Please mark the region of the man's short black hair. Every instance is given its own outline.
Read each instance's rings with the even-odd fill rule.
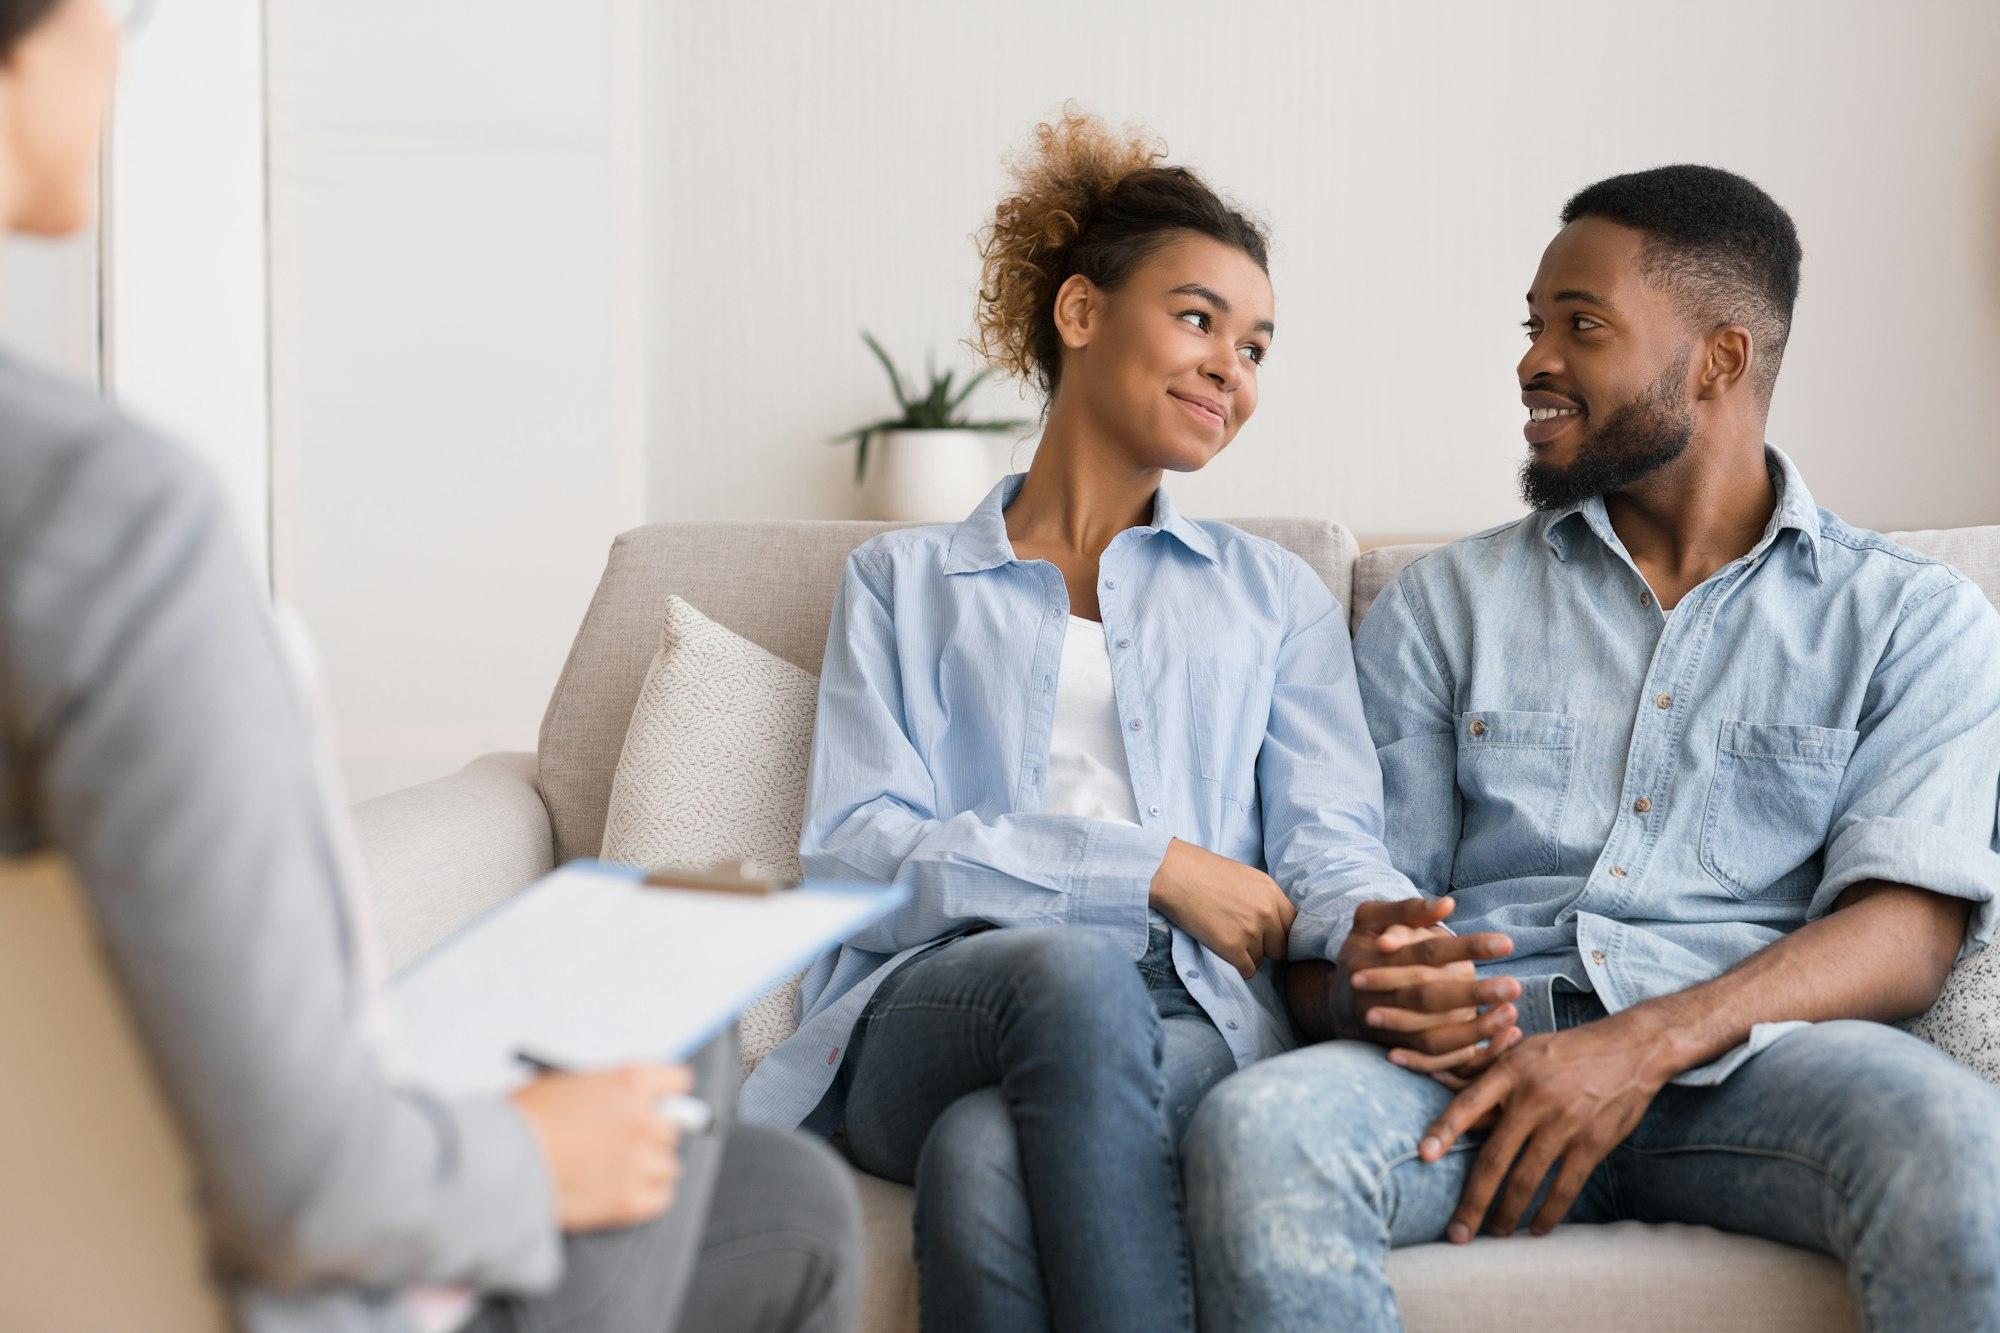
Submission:
[[[1647,276],[1671,293],[1698,328],[1738,322],[1750,330],[1758,356],[1754,383],[1761,400],[1768,401],[1785,348],[1798,291],[1802,253],[1793,221],[1781,206],[1756,184],[1731,172],[1703,165],[1679,164],[1615,176],[1586,187],[1571,198],[1560,215],[1564,225],[1586,217],[1599,217],[1648,234],[1643,257]]]

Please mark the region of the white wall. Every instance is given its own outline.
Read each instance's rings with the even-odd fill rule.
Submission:
[[[533,748],[538,721],[614,534],[640,517],[641,153],[639,0],[582,0],[553,7],[528,0],[269,0],[277,591],[301,610],[321,647],[351,793],[358,798],[445,773],[484,750]]]
[[[203,456],[220,476],[233,506],[248,559],[267,572],[268,443],[267,439],[262,0],[209,0],[201,5],[161,5],[126,47],[105,159],[100,166],[103,191],[97,222],[75,236],[58,240],[15,238],[6,245],[0,328],[8,349],[113,394],[123,406],[163,428]]]
[[[126,49],[112,123],[103,263],[108,321],[103,350],[103,382],[123,406],[163,427],[205,456],[219,473],[232,500],[247,551],[260,570],[268,573],[269,438],[268,434],[262,0],[205,0],[199,4],[159,4]]]
[[[59,240],[14,238],[0,252],[0,336],[9,354],[18,355],[93,385],[99,383],[98,276],[98,231],[93,227],[76,236]]]
[[[1157,128],[1174,154],[1271,221],[1280,329],[1257,417],[1218,464],[1178,488],[1191,509],[1208,514],[1298,512],[1338,518],[1367,536],[1462,533],[1518,513],[1512,476],[1523,452],[1513,367],[1521,349],[1522,296],[1566,195],[1602,175],[1677,160],[1711,161],[1759,180],[1795,215],[1806,249],[1803,293],[1770,433],[1800,460],[1823,503],[1873,527],[2000,522],[2000,5],[1953,0],[1887,6],[1873,0],[1377,4],[1355,2],[1225,6],[1169,0],[1022,0],[952,6],[911,0],[811,7],[774,0],[672,0],[656,60],[649,510],[652,517],[850,515],[849,455],[820,441],[879,413],[887,395],[854,332],[866,324],[908,357],[967,333],[976,265],[969,236],[986,218],[1003,182],[997,159],[1064,98]]]

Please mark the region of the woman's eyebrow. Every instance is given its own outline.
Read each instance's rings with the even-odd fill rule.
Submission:
[[[1187,283],[1170,290],[1170,295],[1190,295],[1199,297],[1208,301],[1224,314],[1232,313],[1231,303],[1212,289],[1200,283]],[[1273,321],[1261,320],[1254,327],[1254,331],[1262,332],[1270,336],[1275,336],[1275,327]]]
[[[1232,307],[1228,301],[1212,289],[1200,283],[1187,283],[1173,289],[1169,294],[1190,295],[1197,296],[1207,300],[1217,307],[1223,314],[1231,313]]]

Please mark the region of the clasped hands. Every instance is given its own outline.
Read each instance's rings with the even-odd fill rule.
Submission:
[[[1514,1004],[1522,989],[1515,978],[1478,978],[1475,964],[1508,956],[1514,947],[1507,935],[1491,932],[1455,936],[1441,926],[1456,906],[1450,897],[1362,903],[1328,980],[1333,1027],[1337,1034],[1388,1046],[1390,1061],[1460,1090],[1521,1038]]]
[[[1293,963],[1286,984],[1295,1015],[1311,1034],[1359,1038],[1384,1046],[1392,1063],[1442,1082],[1458,1095],[1426,1131],[1418,1152],[1422,1162],[1437,1163],[1465,1134],[1488,1131],[1446,1234],[1453,1242],[1466,1243],[1484,1222],[1497,1235],[1512,1233],[1552,1169],[1557,1174],[1530,1229],[1541,1235],[1562,1219],[1601,1159],[1630,1133],[1672,1072],[1659,1022],[1643,1005],[1577,1028],[1523,1039],[1515,1006],[1522,987],[1514,977],[1478,977],[1476,964],[1510,956],[1513,941],[1495,931],[1456,936],[1442,927],[1456,905],[1449,897],[1362,904],[1333,966]],[[1264,959],[1282,958],[1294,912],[1281,890],[1263,873],[1176,840],[1152,883],[1151,902],[1248,977]]]
[[[1558,1033],[1524,1039],[1515,1023],[1520,984],[1512,978],[1477,979],[1476,963],[1509,956],[1513,942],[1497,932],[1452,936],[1441,928],[1455,904],[1443,897],[1363,905],[1332,972],[1328,1001],[1336,1033],[1387,1045],[1389,1060],[1443,1082],[1458,1094],[1427,1129],[1418,1149],[1421,1161],[1435,1164],[1467,1133],[1487,1131],[1446,1234],[1451,1241],[1465,1244],[1482,1226],[1502,1237],[1519,1227],[1543,1182],[1556,1174],[1529,1229],[1543,1235],[1565,1216],[1597,1165],[1636,1125],[1672,1070],[1655,1020],[1644,1006]]]

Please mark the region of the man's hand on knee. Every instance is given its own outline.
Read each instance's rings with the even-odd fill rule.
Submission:
[[[1556,1175],[1530,1228],[1541,1236],[1563,1219],[1600,1161],[1632,1132],[1675,1069],[1660,1057],[1660,1045],[1648,1031],[1649,1018],[1635,1010],[1628,1012],[1521,1042],[1460,1093],[1428,1129],[1418,1152],[1425,1162],[1438,1162],[1459,1138],[1485,1124],[1490,1127],[1446,1234],[1455,1244],[1469,1241],[1484,1222],[1492,1233],[1504,1236],[1516,1229],[1550,1171]]]

